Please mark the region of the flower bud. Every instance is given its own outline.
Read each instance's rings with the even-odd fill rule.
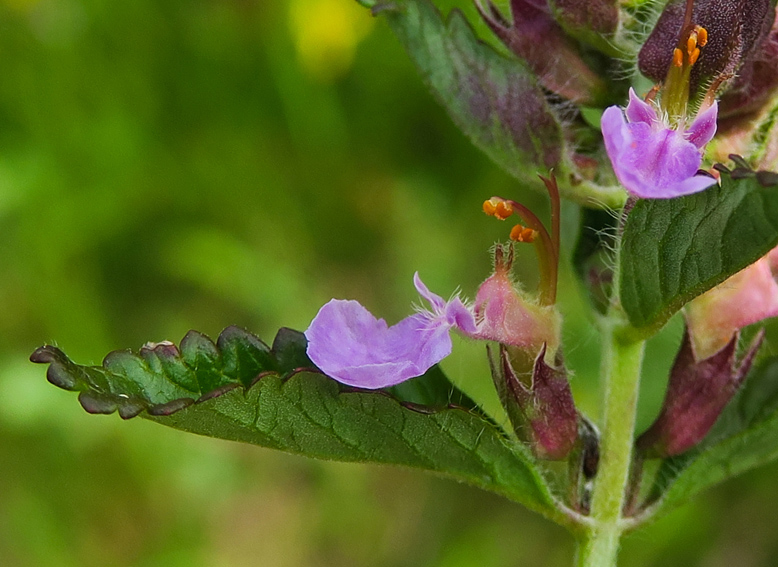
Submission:
[[[511,0],[512,23],[508,22],[503,15],[490,0],[486,0],[486,7],[477,1],[476,5],[484,20],[503,43],[513,52],[527,63],[545,88],[573,102],[592,105],[605,94],[605,84],[582,59],[575,46],[552,16],[549,8],[544,0]],[[565,2],[566,6],[576,2]]]
[[[579,37],[584,37],[595,34],[602,36],[609,37],[615,33],[619,22],[619,13],[617,3],[613,0],[548,0],[556,19],[566,30]]]
[[[534,360],[528,373],[520,372],[516,366],[525,366],[525,352],[518,353],[505,345],[500,345],[496,356],[489,350],[493,379],[517,435],[522,441],[526,442],[539,458],[551,460],[564,460],[576,446],[578,438],[579,417],[576,410],[565,369],[558,359],[554,367],[546,363],[546,346],[542,346]]]
[[[721,100],[721,112],[722,118],[726,118],[755,112],[762,108],[767,101],[771,99],[778,87],[778,19],[774,18],[772,27],[765,38],[747,59],[743,63],[736,77]]]
[[[776,15],[770,0],[696,0],[694,4],[692,22],[707,29],[708,41],[691,73],[691,88],[692,98],[699,94],[698,89],[717,79],[735,75],[743,64],[751,57],[766,38]],[[641,72],[657,83],[663,82],[672,62],[674,52],[684,20],[686,0],[672,0],[663,11],[655,27],[640,51],[638,61]]]
[[[740,362],[735,361],[739,332],[735,334],[723,348],[708,358],[700,359],[695,354],[689,329],[684,334],[683,342],[672,369],[665,399],[660,415],[652,425],[637,441],[637,447],[646,458],[664,458],[681,454],[694,447],[704,439],[742,383],[750,368],[765,333],[759,333]]]

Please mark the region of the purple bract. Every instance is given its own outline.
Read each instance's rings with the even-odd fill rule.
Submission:
[[[717,103],[699,113],[688,128],[672,129],[659,117],[655,108],[642,100],[630,89],[628,105],[624,111],[618,106],[609,107],[603,114],[601,124],[605,146],[617,178],[628,192],[640,198],[672,198],[701,191],[716,183],[715,178],[698,174],[702,158],[701,151],[712,138],[716,131]]]

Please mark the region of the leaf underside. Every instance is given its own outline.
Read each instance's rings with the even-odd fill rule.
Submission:
[[[632,326],[645,336],[650,336],[665,324],[670,317],[688,302],[753,263],[778,244],[778,182],[766,172],[753,172],[739,168],[731,172],[722,166],[721,184],[700,193],[673,199],[640,200],[631,211],[625,224],[620,259],[620,293],[621,303]]]
[[[549,488],[527,450],[475,409],[475,404],[451,384],[438,368],[392,392],[359,390],[343,386],[315,369],[305,353],[305,335],[288,329],[280,330],[271,348],[251,334],[236,327],[228,327],[214,344],[207,336],[191,330],[177,347],[169,342],[145,345],[137,355],[128,351],[111,352],[100,367],[76,365],[58,348],[44,345],[31,355],[32,362],[48,363],[47,379],[56,386],[79,393],[80,403],[88,413],[119,413],[122,418],[142,417],[192,433],[253,444],[317,458],[343,461],[384,463],[424,469],[504,495],[557,521],[565,521]]]

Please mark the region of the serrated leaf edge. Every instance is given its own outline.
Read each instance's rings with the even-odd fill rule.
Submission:
[[[315,373],[332,379],[315,367],[297,367],[288,372],[268,371],[260,372],[247,387],[243,386],[238,379],[195,397],[182,396],[162,403],[154,404],[143,398],[103,390],[77,376],[82,368],[88,368],[115,375],[119,375],[106,367],[105,362],[118,354],[131,354],[147,365],[140,352],[145,349],[151,351],[161,348],[174,348],[177,355],[181,355],[180,347],[168,342],[152,345],[144,345],[137,353],[128,348],[109,352],[104,358],[103,365],[86,367],[73,362],[60,348],[52,345],[44,345],[36,349],[29,358],[32,363],[49,364],[47,372],[47,380],[52,384],[67,391],[78,391],[80,404],[87,413],[108,415],[118,412],[122,419],[130,419],[139,415],[144,411],[151,416],[169,416],[186,409],[190,406],[211,400],[236,389],[242,389],[244,396],[266,376],[278,376],[285,382],[299,373]],[[484,416],[465,407],[452,403],[439,407],[404,401],[384,390],[370,390],[346,386],[338,383],[339,394],[357,393],[382,395],[394,400],[403,407],[415,412],[429,415],[452,409],[458,409],[477,416],[483,420]],[[219,344],[198,331],[190,330],[180,344],[193,333],[201,335],[215,345]],[[249,335],[267,347],[262,340],[241,328],[240,332]],[[509,435],[497,425],[496,429],[507,439]],[[224,329],[222,334],[237,328],[232,326]],[[217,352],[221,355],[223,350],[217,346]],[[182,358],[181,362],[194,371]]]

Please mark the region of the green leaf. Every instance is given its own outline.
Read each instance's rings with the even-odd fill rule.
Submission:
[[[253,444],[322,459],[393,464],[424,469],[501,494],[568,526],[572,517],[556,501],[526,448],[505,435],[504,431],[474,410],[475,404],[454,387],[436,366],[424,376],[395,389],[393,395],[384,391],[367,391],[346,387],[318,372],[305,355],[305,337],[297,332],[282,328],[270,349],[252,334],[232,326],[223,332],[215,344],[206,336],[191,330],[182,341],[180,350],[170,342],[145,345],[138,354],[122,351],[109,354],[101,367],[76,365],[58,348],[44,345],[32,354],[31,361],[49,364],[47,379],[63,389],[79,392],[79,400],[88,413],[115,413],[126,419],[139,415],[162,424],[198,434]]]
[[[370,5],[374,13],[384,16],[414,62],[427,85],[447,110],[455,123],[475,144],[500,166],[525,184],[533,184],[542,189],[542,184],[527,170],[545,173],[555,167],[559,178],[565,180],[572,174],[577,179],[575,187],[564,184],[559,187],[563,195],[591,205],[620,207],[624,199],[624,192],[618,187],[601,187],[582,179],[569,156],[561,121],[550,105],[530,69],[522,61],[501,55],[488,45],[478,40],[472,28],[460,11],[453,9],[446,22],[431,0],[396,0],[381,2],[362,0],[362,5]]]
[[[452,405],[478,412],[480,411],[476,403],[463,392],[454,386],[445,375],[439,366],[435,365],[422,376],[408,380],[392,387],[388,391],[398,399],[409,404],[415,404],[421,406],[442,409]]]
[[[700,446],[682,455],[665,460],[659,468],[649,501],[654,501],[645,513],[646,517],[658,518],[710,487],[725,480],[778,458],[778,356],[765,361],[751,373],[742,388],[727,407],[706,439]]]
[[[624,230],[620,259],[620,293],[621,303],[632,325],[646,336],[653,334],[677,311],[688,302],[754,262],[778,244],[778,188],[766,172],[753,172],[740,167],[731,172],[721,166],[721,184],[700,193],[673,199],[639,200],[629,215]]]

